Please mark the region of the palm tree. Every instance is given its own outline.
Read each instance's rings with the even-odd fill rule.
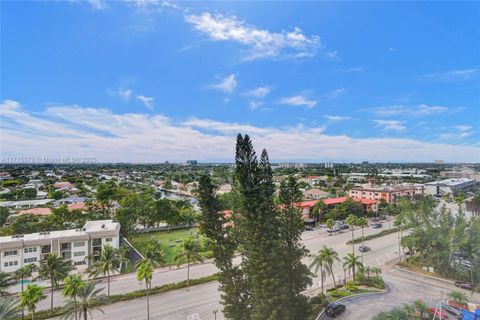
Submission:
[[[141,261],[138,265],[136,273],[138,282],[139,281],[145,281],[145,284],[147,296],[147,320],[149,320],[149,293],[151,288],[151,284],[153,273],[153,266],[151,261],[149,260],[141,260]]]
[[[455,290],[448,293],[447,296],[456,302],[460,304],[466,304],[468,301],[467,295],[462,292]]]
[[[79,313],[83,314],[83,319],[88,320],[88,314],[92,320],[93,318],[91,311],[95,308],[104,314],[103,310],[98,307],[99,305],[107,303],[109,299],[106,295],[102,294],[98,294],[105,288],[96,288],[97,282],[94,281],[84,282],[84,284],[77,293],[77,298],[76,302],[72,299],[68,300],[65,306],[65,314],[62,318],[70,319],[74,319],[75,310],[80,310]]]
[[[361,268],[364,266],[363,265],[358,259],[358,257],[353,254],[349,253],[348,255],[343,258],[344,264],[343,262],[343,267],[349,270],[352,270],[353,278],[354,283],[355,281],[356,268]]]
[[[37,268],[35,264],[28,264],[16,270],[13,275],[14,279],[20,281],[21,285],[21,292],[25,291],[24,290],[24,279],[32,277],[33,272],[37,269]],[[24,310],[22,307],[22,319],[24,319]]]
[[[28,284],[26,290],[20,294],[20,305],[21,309],[26,307],[29,312],[31,313],[32,319],[33,320],[35,320],[35,312],[37,304],[42,300],[46,298],[41,287],[37,285],[33,284]]]
[[[423,319],[424,315],[428,312],[428,306],[421,300],[417,300],[414,302],[414,306],[416,313],[417,311],[421,319]]]
[[[39,272],[39,278],[46,280],[50,280],[51,288],[51,313],[53,313],[53,295],[54,289],[58,287],[60,281],[64,279],[72,269],[71,262],[54,254],[48,254],[46,259],[42,260],[40,265]]]
[[[339,257],[337,252],[332,249],[334,248],[330,248],[324,245],[319,252],[319,253],[323,258],[322,260],[325,262],[327,271],[331,275],[333,280],[334,286],[336,289],[336,283],[335,276],[333,272],[333,265],[335,261],[340,261]]]
[[[157,240],[155,238],[151,238],[149,242],[147,244],[144,251],[144,258],[136,263],[139,264],[144,262],[142,261],[149,261],[153,268],[154,267],[158,267],[165,263],[165,256],[163,251],[161,247],[161,243]]]
[[[6,295],[9,293],[7,289],[11,286],[15,284],[15,281],[11,275],[5,272],[0,271],[0,296]]]
[[[324,256],[321,254],[321,250],[317,255],[313,255],[313,259],[311,264],[310,265],[310,269],[314,268],[314,273],[318,275],[318,271],[320,271],[321,288],[322,294],[324,291],[324,282],[326,275]]]
[[[83,287],[85,283],[82,281],[82,277],[79,275],[68,275],[64,280],[64,287],[62,293],[65,297],[69,297],[73,299],[73,309],[75,316],[75,320],[78,320],[77,303],[76,298],[78,293]]]
[[[371,278],[370,277],[370,273],[372,273],[372,268],[368,266],[365,266],[363,269],[363,273],[364,271],[367,275],[367,279]]]
[[[361,227],[362,235],[362,248],[364,245],[364,227],[367,226],[368,226],[368,219],[364,218],[366,217],[362,217],[357,219],[357,225]],[[363,263],[364,249],[363,251],[362,249],[361,254],[361,261],[363,265]]]
[[[180,248],[180,250],[175,257],[175,261],[177,262],[177,265],[187,262],[187,290],[189,290],[189,273],[190,263],[201,262],[204,260],[200,254],[200,247],[199,242],[190,237],[185,239],[184,240]]]
[[[118,251],[108,244],[103,246],[102,251],[97,261],[94,261],[90,267],[89,270],[90,275],[96,277],[100,275],[107,275],[107,295],[110,296],[110,277],[117,272],[120,272],[119,266],[122,264],[122,260],[119,256]]]
[[[5,320],[15,320],[19,318],[20,316],[18,309],[17,303],[18,301],[14,299],[10,299],[6,297],[0,297],[0,319]]]
[[[354,228],[358,223],[358,219],[356,215],[350,214],[347,218],[345,222],[351,227],[352,237],[352,254],[355,254],[355,243],[354,232]]]

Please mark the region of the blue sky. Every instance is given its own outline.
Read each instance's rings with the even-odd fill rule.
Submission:
[[[92,1],[34,2],[1,2],[1,158],[30,157],[95,157],[99,161],[157,162],[196,159],[203,161],[233,161],[234,139],[237,132],[250,133],[257,148],[267,148],[273,161],[430,161],[437,159],[468,162],[480,160],[480,24],[480,3],[350,2],[184,2],[142,1],[112,2],[96,0]]]

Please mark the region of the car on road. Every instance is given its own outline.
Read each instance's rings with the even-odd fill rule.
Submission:
[[[367,252],[371,250],[371,248],[365,245],[362,245],[358,247],[358,250],[363,253]]]
[[[340,224],[339,227],[340,230],[345,230],[349,229],[349,225],[344,223],[342,224]]]
[[[336,226],[330,229],[327,229],[327,232],[330,233],[335,233],[340,231]]]
[[[333,318],[341,314],[346,311],[346,306],[343,304],[336,302],[331,302],[333,303],[329,303],[326,308],[326,315]]]
[[[474,286],[472,283],[456,281],[455,283],[455,287],[456,286],[463,289],[470,290],[470,291],[473,290]]]
[[[382,224],[380,223],[375,223],[371,224],[371,227],[374,228],[381,228],[382,226]]]

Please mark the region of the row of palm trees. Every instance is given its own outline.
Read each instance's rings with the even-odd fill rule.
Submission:
[[[313,255],[313,259],[310,265],[310,269],[313,269],[315,274],[319,274],[320,278],[322,294],[324,291],[324,281],[328,273],[332,278],[335,289],[337,286],[335,276],[333,270],[333,266],[336,261],[339,262],[341,261],[337,252],[331,248],[324,245],[319,251],[316,255]],[[354,283],[356,279],[356,274],[358,270],[363,270],[369,274],[372,272],[377,273],[380,271],[376,268],[364,267],[358,256],[357,257],[354,252],[352,253],[348,253],[343,259],[343,269],[346,271],[352,271]]]
[[[24,309],[28,310],[34,320],[38,303],[46,298],[42,288],[35,284],[30,284],[24,289],[24,281],[32,277],[34,273],[38,271],[38,278],[50,281],[50,310],[53,314],[54,298],[53,292],[63,282],[62,294],[69,299],[64,306],[64,315],[72,319],[78,320],[78,315],[83,314],[83,319],[87,320],[92,308],[96,305],[107,302],[110,295],[110,282],[112,275],[118,274],[122,269],[127,267],[130,261],[127,257],[128,250],[124,247],[114,248],[109,245],[104,245],[99,255],[87,257],[89,264],[87,271],[91,277],[105,276],[107,280],[107,295],[99,293],[105,288],[95,288],[99,281],[92,280],[84,282],[81,275],[69,274],[73,269],[70,261],[55,254],[50,254],[41,262],[39,267],[33,264],[27,265],[19,269],[12,275],[0,272],[0,295],[7,295],[6,288],[13,285],[19,280],[21,284],[21,291],[16,309],[21,309],[21,317],[24,318]],[[147,296],[147,319],[149,319],[149,298],[154,268],[162,266],[165,262],[165,257],[160,242],[152,238],[145,247],[143,258],[136,263],[136,275],[138,280],[144,282]],[[187,237],[182,243],[175,257],[177,265],[187,263],[187,291],[190,284],[190,263],[203,262],[199,241]],[[9,319],[2,313],[5,306],[0,304],[0,319]],[[1,303],[7,304],[7,299],[2,299]]]

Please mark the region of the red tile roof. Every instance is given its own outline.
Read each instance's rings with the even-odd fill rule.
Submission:
[[[18,213],[20,215],[42,215],[40,216],[49,215],[53,212],[52,211],[50,208],[33,208],[31,209],[23,210]]]

